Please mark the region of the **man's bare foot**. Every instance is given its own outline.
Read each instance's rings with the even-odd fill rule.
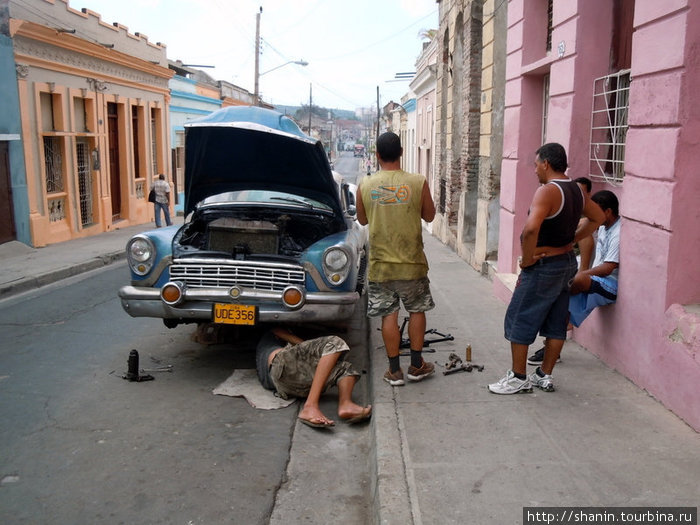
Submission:
[[[367,420],[371,417],[372,410],[372,406],[362,407],[354,403],[349,403],[339,408],[338,413],[339,418],[349,423],[355,423]]]

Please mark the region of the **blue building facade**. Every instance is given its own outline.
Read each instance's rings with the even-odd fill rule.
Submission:
[[[28,219],[29,209],[23,144],[21,138],[21,123],[17,82],[17,75],[23,72],[16,69],[12,41],[7,32],[7,14],[6,9],[4,14],[0,14],[2,27],[0,31],[0,91],[3,95],[3,101],[0,105],[0,151],[2,155],[0,166],[0,243],[16,240],[31,245],[31,237]]]
[[[169,85],[171,98],[169,107],[171,142],[173,149],[173,183],[176,197],[175,202],[175,213],[182,214],[184,202],[184,142],[185,130],[184,125],[189,121],[209,114],[221,108],[223,104],[218,86],[211,85],[196,78],[189,78],[203,73],[175,65],[171,62],[170,67],[177,72],[170,80]]]

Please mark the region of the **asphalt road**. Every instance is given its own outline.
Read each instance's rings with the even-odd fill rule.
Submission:
[[[157,319],[133,319],[123,312],[115,291],[128,279],[125,263],[121,263],[0,302],[0,444],[0,523],[105,524],[130,523],[134,524],[269,523],[273,514],[281,521],[323,522],[307,518],[312,489],[316,500],[318,487],[304,479],[309,477],[329,487],[329,497],[342,496],[344,513],[362,521],[366,507],[368,471],[364,463],[357,464],[357,457],[367,458],[368,426],[342,428],[329,438],[296,423],[298,403],[284,409],[264,411],[251,408],[244,399],[212,395],[212,390],[238,368],[254,368],[254,339],[206,346],[191,341],[192,325],[169,330]],[[328,465],[305,453],[333,443],[344,446],[336,460],[352,465],[334,488],[326,478]],[[172,365],[174,371],[154,373],[154,381],[137,383],[124,380],[130,350],[139,351],[141,368]],[[362,323],[354,337],[362,343]],[[324,408],[333,410],[332,395]]]
[[[358,171],[359,167],[359,161],[364,159],[353,157],[353,152],[340,152],[334,160],[334,169],[343,175],[346,181],[350,183],[358,184],[364,174]]]
[[[131,318],[122,309],[115,291],[129,279],[125,263],[119,263],[0,301],[0,519],[0,523],[102,524],[211,523],[326,523],[340,519],[347,523],[366,523],[368,514],[370,426],[339,425],[331,432],[319,432],[296,423],[299,404],[278,410],[255,410],[243,399],[212,395],[212,390],[238,369],[254,369],[255,333],[207,346],[193,341],[194,325],[167,329],[159,319]],[[367,323],[361,307],[351,321],[327,332],[343,336],[353,349],[350,358],[359,369],[367,370]],[[141,368],[172,365],[172,372],[152,372],[156,380],[138,383],[123,380],[131,349],[139,351]],[[336,168],[352,182],[357,173],[357,160],[349,154],[342,157]],[[369,403],[368,381],[363,378],[356,389],[356,402]],[[324,397],[322,409],[333,418],[336,398],[334,390]]]
[[[250,408],[244,399],[214,396],[211,391],[238,367],[253,367],[251,346],[218,345],[206,347],[190,341],[191,326],[168,331],[159,320],[132,319],[123,312],[114,291],[126,278],[126,267],[121,264],[81,280],[56,286],[0,303],[0,324],[3,334],[0,344],[0,401],[2,457],[1,461],[0,520],[4,523],[228,523],[234,511],[239,523],[266,523],[287,464],[296,408],[261,413]],[[139,383],[122,380],[131,348],[139,350],[142,367],[172,364],[173,373],[157,373],[155,381]]]

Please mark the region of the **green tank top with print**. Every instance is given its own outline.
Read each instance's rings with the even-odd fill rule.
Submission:
[[[413,280],[428,276],[428,263],[423,249],[421,211],[422,190],[426,179],[423,175],[409,173],[402,170],[386,171],[382,170],[364,178],[360,184],[362,198],[369,225],[370,251],[368,277],[370,281],[383,282],[394,280]]]

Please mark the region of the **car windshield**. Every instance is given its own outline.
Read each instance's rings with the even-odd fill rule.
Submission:
[[[233,203],[238,204],[259,204],[275,206],[279,207],[285,205],[301,207],[308,209],[316,209],[332,211],[328,205],[306,197],[282,192],[263,190],[243,190],[241,191],[225,192],[208,197],[198,204],[198,207],[204,206],[229,204]]]

